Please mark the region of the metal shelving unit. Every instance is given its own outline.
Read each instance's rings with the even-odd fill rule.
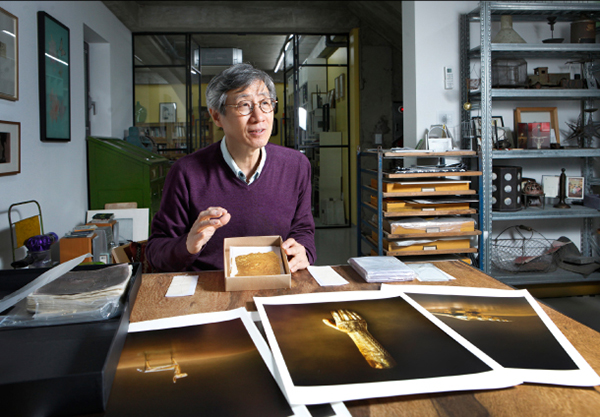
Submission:
[[[600,3],[570,3],[548,2],[525,3],[519,2],[488,2],[482,1],[478,8],[460,18],[460,80],[469,78],[471,59],[479,59],[481,70],[480,91],[469,91],[461,84],[461,102],[473,102],[473,110],[477,110],[481,116],[482,130],[481,162],[482,170],[481,186],[480,227],[483,233],[480,242],[480,269],[513,285],[521,283],[535,283],[542,279],[549,279],[548,274],[535,274],[527,273],[519,275],[494,271],[491,264],[491,239],[493,222],[529,219],[542,219],[581,218],[583,225],[581,231],[581,249],[584,255],[590,255],[594,237],[592,233],[592,219],[600,217],[600,211],[581,206],[573,206],[568,210],[559,210],[549,207],[542,209],[526,209],[515,212],[491,212],[492,165],[494,160],[535,159],[545,159],[580,158],[583,175],[586,179],[586,192],[591,191],[591,184],[599,183],[592,178],[592,159],[600,156],[600,149],[561,149],[504,151],[492,149],[492,100],[538,101],[553,100],[591,100],[600,98],[600,89],[519,89],[491,88],[491,57],[567,59],[591,60],[600,58],[600,44],[532,44],[491,44],[491,22],[500,20],[500,15],[512,15],[514,22],[545,22],[549,16],[557,16],[557,22],[567,22],[580,19],[583,13],[594,20],[600,17]],[[479,34],[480,45],[470,49],[470,25],[473,21],[480,24]],[[579,279],[566,273],[555,278],[556,282],[569,282]],[[470,110],[461,110],[461,121],[469,121],[471,117]]]

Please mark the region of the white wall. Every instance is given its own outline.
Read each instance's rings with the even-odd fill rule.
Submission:
[[[8,217],[8,209],[12,203],[29,200],[37,200],[42,208],[45,232],[55,232],[60,236],[85,220],[85,214],[88,207],[86,147],[85,137],[84,42],[84,26],[107,42],[97,47],[104,52],[103,71],[95,74],[106,84],[101,86],[94,84],[95,89],[106,92],[97,98],[106,115],[96,133],[107,136],[122,137],[125,129],[132,125],[132,101],[133,89],[131,71],[131,32],[99,1],[1,1],[0,6],[17,17],[19,26],[19,101],[0,100],[0,120],[21,122],[21,174],[0,177],[0,269],[8,269],[12,260],[12,253]],[[44,143],[40,141],[39,125],[38,73],[37,50],[37,11],[45,11],[70,29],[71,123],[71,141],[67,143]],[[31,213],[23,212],[23,216],[28,217]],[[12,220],[19,219],[17,214]]]
[[[453,115],[453,122],[447,124],[450,126],[459,125],[460,93],[458,84],[459,64],[459,15],[472,11],[478,6],[478,1],[402,1],[403,54],[404,128],[404,146],[414,147],[431,125],[440,123],[438,119],[440,113],[449,113]],[[444,90],[444,67],[453,67],[455,74],[454,90]]]

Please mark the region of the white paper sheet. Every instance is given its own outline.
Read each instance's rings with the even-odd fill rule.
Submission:
[[[451,391],[491,389],[509,387],[523,382],[516,376],[509,374],[497,363],[464,339],[450,339],[444,329],[436,327],[429,318],[412,309],[416,303],[404,294],[387,294],[381,291],[347,291],[254,298],[286,392],[292,404],[315,404],[332,401],[346,401],[359,399]],[[326,384],[310,383],[296,384],[288,367],[288,361],[299,361],[293,355],[286,358],[280,345],[280,340],[298,353],[297,346],[302,347],[302,366],[307,369],[315,368],[310,361],[338,361],[331,364],[331,369],[320,369],[320,373],[310,376],[311,380],[318,380],[323,377],[330,380],[339,376],[330,374],[332,368],[354,373],[354,367],[342,366],[340,362],[347,360],[348,355],[337,355],[329,342],[333,336],[337,343],[352,344],[350,338],[342,334],[338,335],[319,320],[304,323],[307,316],[309,321],[320,315],[323,308],[323,320],[329,315],[331,310],[359,303],[380,300],[401,304],[405,311],[411,311],[411,317],[420,317],[420,322],[426,323],[427,331],[451,346],[453,351],[469,358],[470,363],[479,363],[485,371],[441,376],[391,379],[383,376],[387,370],[383,371],[381,380],[373,382],[362,382],[348,379]],[[417,342],[431,344],[428,338],[410,338],[421,331],[403,317],[381,311],[377,314],[388,314],[388,322],[404,321],[400,326],[412,327],[405,334],[392,332],[385,335],[388,345],[396,338],[396,342],[405,351],[424,356],[419,363],[426,365],[429,355],[418,350]],[[405,366],[413,366],[411,358],[401,356],[394,359],[399,363],[397,372],[402,373]],[[274,308],[279,316],[270,317],[266,310]],[[295,340],[299,332],[302,336],[310,335],[308,340]],[[330,332],[326,340],[317,338],[324,334],[324,329]],[[443,353],[438,346],[430,345],[436,354]],[[285,332],[286,342],[282,337],[281,328]],[[362,357],[355,359],[363,365]],[[409,339],[403,344],[402,336]],[[314,310],[306,314],[307,307]],[[308,331],[298,326],[308,326]],[[378,323],[371,323],[375,330]],[[435,360],[446,361],[446,357]],[[362,313],[368,316],[369,310]],[[371,369],[365,372],[378,372]],[[277,330],[279,334],[275,334],[274,325]],[[382,337],[381,332],[375,338]],[[349,350],[356,349],[350,345]]]
[[[190,296],[194,294],[197,285],[198,277],[199,276],[184,275],[180,276],[174,276],[168,289],[164,297],[173,297]]]
[[[417,275],[417,279],[420,281],[434,282],[435,281],[448,281],[453,280],[456,278],[437,268],[433,263],[415,263],[413,264],[407,264],[407,266],[414,270]]]
[[[497,323],[499,318],[511,319],[511,314],[516,317],[523,317],[523,313],[519,316],[507,309],[521,299],[530,306],[543,323],[537,327],[545,326],[552,336],[545,335],[548,342],[538,351],[529,351],[532,345],[544,334],[538,330],[535,334],[531,328],[512,320],[515,324],[509,329],[497,334],[498,344],[503,346],[503,354],[509,349],[514,349],[514,356],[521,358],[526,352],[534,357],[549,356],[553,337],[560,347],[553,347],[553,352],[564,361],[560,349],[562,348],[578,369],[542,369],[538,367],[506,368],[506,371],[525,382],[577,386],[593,386],[600,385],[600,378],[552,321],[528,291],[446,286],[421,286],[415,285],[395,286],[383,284],[381,290],[388,293],[403,293],[416,300],[419,294],[433,294],[456,297],[446,297],[447,303],[457,310],[469,308],[472,314],[478,298],[488,297],[499,299],[496,303],[487,302],[484,308],[495,309],[488,323],[489,331],[482,327],[480,319],[473,320],[477,327],[472,327],[469,334],[469,327],[464,326],[465,318],[444,320],[448,323],[463,323],[458,328],[476,344],[476,337],[486,331],[486,339],[490,340],[492,345],[495,343],[493,326],[501,326],[506,323]],[[439,319],[437,315],[429,313],[434,310],[429,304],[429,311],[417,302],[420,308],[443,328],[456,337],[464,337]],[[498,358],[489,347],[489,343],[486,350],[492,358]],[[475,301],[460,305],[465,296]],[[502,307],[503,300],[508,300],[509,307]],[[551,365],[557,363],[558,359],[550,359]],[[448,317],[448,314],[441,314],[440,317]],[[479,343],[479,347],[483,347],[483,343]]]
[[[348,284],[348,281],[345,279],[329,266],[308,266],[307,268],[310,273],[321,286],[332,286],[343,285]]]

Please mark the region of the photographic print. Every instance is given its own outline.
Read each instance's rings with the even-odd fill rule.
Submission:
[[[7,175],[12,175],[20,173],[20,123],[16,122],[0,121],[0,176]]]
[[[567,179],[567,198],[580,200],[584,198],[584,177],[572,177],[568,176]]]
[[[18,18],[0,7],[0,98],[14,101],[18,100]]]
[[[38,50],[39,80],[40,115],[40,132],[42,141],[60,141],[65,142],[71,140],[70,112],[70,52],[69,29],[45,12],[39,11],[38,16]]]
[[[172,123],[176,122],[177,118],[176,113],[176,103],[160,103],[159,107],[160,123]]]
[[[131,324],[121,356],[104,416],[143,415],[212,416],[310,416],[305,406],[290,406],[275,379],[267,346],[245,308],[219,313],[210,313],[155,320]]]
[[[381,290],[390,291],[402,291],[435,317],[481,350],[508,370],[526,382],[581,386],[592,386],[600,383],[600,378],[568,341],[527,291],[523,290],[498,290],[477,288],[404,286],[403,288],[387,286]]]
[[[545,194],[545,197],[552,198],[559,196],[559,176],[553,175],[542,175],[542,184],[543,190]]]
[[[292,403],[312,404],[327,401],[341,401],[368,398],[471,389],[485,389],[511,386],[521,382],[517,379],[506,378],[500,366],[468,343],[460,343],[441,329],[416,309],[405,295],[388,295],[378,291],[355,291],[350,292],[306,294],[254,299],[288,397]]]

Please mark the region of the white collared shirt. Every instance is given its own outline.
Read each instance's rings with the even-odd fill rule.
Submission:
[[[243,181],[249,185],[255,180],[259,177],[265,164],[266,158],[266,152],[265,147],[261,147],[261,154],[259,166],[253,176],[252,176],[248,182],[246,176],[242,171],[235,162],[232,157],[228,150],[225,142],[226,138],[224,137],[222,138],[220,147],[224,158],[229,167],[232,169],[237,178]]]

